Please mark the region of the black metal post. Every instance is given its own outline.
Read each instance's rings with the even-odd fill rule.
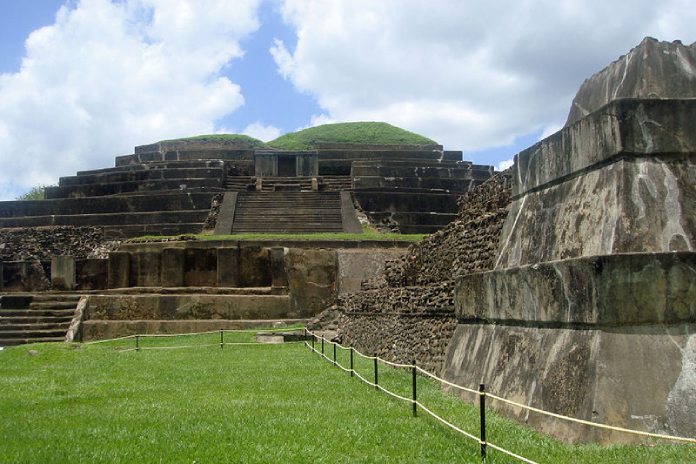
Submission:
[[[224,347],[224,332],[222,328],[220,330],[220,348],[223,349]]]
[[[140,351],[139,342],[139,335],[136,335],[136,351]]]
[[[376,354],[375,353],[374,362],[374,380],[375,388],[378,389],[378,359]]]
[[[480,384],[479,390],[480,394],[479,396],[480,418],[480,438],[481,442],[480,446],[482,463],[486,461],[486,426],[485,403],[485,384]]]
[[[315,352],[315,337],[316,339],[315,335],[312,335],[312,348]]]
[[[413,405],[412,403],[413,413],[413,417],[417,417],[417,385],[416,380],[417,382],[416,371],[416,362],[414,359],[413,363],[412,372],[412,397]]]
[[[353,377],[354,375],[354,351],[352,345],[350,348],[350,376]]]
[[[337,345],[335,342],[333,345],[333,365],[336,366],[337,362]]]
[[[323,355],[325,351],[324,348],[324,338],[322,335],[321,340],[321,351],[322,355]]]

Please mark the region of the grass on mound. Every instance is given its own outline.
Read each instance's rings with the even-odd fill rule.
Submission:
[[[255,148],[267,148],[266,144],[260,140],[243,134],[209,134],[205,135],[201,135],[181,138],[165,140],[160,141],[159,143],[170,142],[186,142],[190,141],[209,142],[244,142]]]
[[[216,462],[273,463],[385,463],[412,462],[425,463],[480,462],[478,446],[421,412],[417,418],[411,417],[411,405],[379,393],[327,363],[300,344],[211,347],[153,351],[123,352],[123,342],[98,345],[37,344],[0,350],[0,454],[2,463],[88,463],[165,462],[169,463]],[[659,444],[647,446],[568,446],[489,412],[488,440],[541,463],[620,463],[695,462],[695,446]],[[457,398],[444,393],[428,379],[418,377],[419,400],[470,433],[478,432],[478,410]],[[407,397],[410,393],[410,374],[381,366],[379,383]],[[356,370],[371,379],[372,362],[356,357]],[[489,449],[489,463],[508,463],[511,459]],[[191,343],[191,336],[168,339],[171,346]],[[339,362],[348,364],[348,353],[338,349]],[[215,344],[215,333],[202,338]],[[150,340],[143,340],[141,346],[149,347]],[[158,338],[152,347],[163,342]]]
[[[438,143],[423,136],[391,125],[383,122],[347,122],[349,123],[326,124],[286,134],[268,143],[269,147],[287,150],[305,150],[314,148],[317,142],[366,144],[381,145],[430,145]]]
[[[360,234],[346,233],[304,233],[300,234],[296,233],[289,234],[277,233],[247,233],[224,235],[199,234],[186,237],[194,237],[198,240],[216,240],[255,241],[273,240],[274,241],[385,241],[414,243],[423,239],[428,234],[412,234],[380,233],[366,229],[364,233]],[[142,236],[127,240],[131,243],[162,241],[170,241],[178,236]]]

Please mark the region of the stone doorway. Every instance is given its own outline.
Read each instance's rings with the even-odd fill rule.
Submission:
[[[297,177],[296,160],[296,156],[284,156],[280,155],[277,159],[277,175],[280,177]]]

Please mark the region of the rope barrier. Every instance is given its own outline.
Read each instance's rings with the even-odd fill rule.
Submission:
[[[416,365],[416,369],[423,374],[433,379],[452,387],[461,390],[478,395],[481,393],[477,390],[472,389],[458,385],[440,378],[417,366]]]
[[[491,398],[514,406],[560,419],[595,427],[610,430],[656,438],[693,443],[696,443],[696,439],[684,437],[672,436],[664,434],[660,434],[635,430],[594,422],[584,420],[563,415],[547,411],[519,403],[487,392],[486,395]]]
[[[486,442],[485,445],[491,448],[501,452],[509,456],[526,463],[531,464],[539,464],[535,461],[533,461],[522,456],[516,454],[510,451],[491,443],[492,442]]]
[[[564,420],[598,428],[656,438],[691,443],[696,443],[696,438],[682,437],[641,431],[594,422],[571,417],[536,408],[507,399],[488,392],[482,394],[499,401],[534,412]],[[453,388],[477,395],[481,394],[479,391],[455,384],[439,377],[421,368],[421,367],[408,364],[402,364],[388,361],[378,357],[370,357],[363,354],[354,348],[354,352],[366,359],[375,359],[385,364],[400,368],[416,368],[419,372],[437,381]],[[308,330],[307,333],[316,336],[316,334]]]
[[[90,345],[104,343],[108,342],[117,341],[135,338],[137,336],[135,335],[127,335],[129,336],[125,336],[112,339],[100,340],[85,342],[84,345]]]
[[[413,399],[402,396],[389,390],[381,385],[369,381],[359,373],[353,369],[347,369],[340,364],[314,348],[309,343],[305,341],[305,346],[345,372],[351,372],[360,380],[369,386],[374,387],[390,396],[402,401],[413,404],[419,407],[434,418],[453,430],[462,434],[468,438],[472,439],[481,445],[487,445],[509,456],[520,460],[529,464],[539,464],[533,461],[518,455],[501,447],[482,441],[477,437],[467,432],[451,423],[435,413],[421,403]],[[389,362],[384,363],[399,368],[408,367],[412,368],[416,366]],[[342,346],[334,342],[327,342],[331,345]],[[380,361],[385,361],[375,356],[370,359],[376,359]],[[308,331],[314,338],[316,335]],[[322,336],[320,339],[326,341]],[[476,391],[477,395],[480,392]],[[363,355],[367,359],[368,357]]]

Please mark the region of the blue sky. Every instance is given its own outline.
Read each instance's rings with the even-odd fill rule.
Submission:
[[[503,167],[516,153],[563,126],[572,99],[582,81],[649,36],[692,44],[696,39],[696,12],[690,0],[635,0],[630,7],[604,0],[560,0],[464,2],[460,0],[222,0],[0,0],[0,166],[0,199],[11,199],[35,185],[52,183],[79,170],[111,166],[115,156],[132,152],[133,146],[168,138],[216,132],[245,133],[268,141],[278,135],[320,123],[365,120],[382,120],[433,138],[451,150],[464,150],[464,159]]]

